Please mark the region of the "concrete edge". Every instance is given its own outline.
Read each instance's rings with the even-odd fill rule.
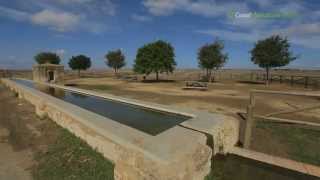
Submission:
[[[237,147],[234,147],[230,153],[233,154],[246,158],[254,160],[271,165],[276,166],[294,171],[313,176],[318,177],[320,178],[320,167],[313,165],[288,159],[270,155],[263,153],[251,150],[241,148]]]

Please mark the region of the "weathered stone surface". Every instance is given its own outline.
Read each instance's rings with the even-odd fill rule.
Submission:
[[[49,64],[40,64],[38,65],[34,65],[32,69],[33,79],[34,81],[39,82],[52,82],[54,83],[63,81],[64,73],[64,67],[63,65]]]
[[[214,137],[214,153],[221,152],[228,152],[237,140],[238,130],[237,131],[238,124],[233,118],[205,113],[199,112],[179,110],[175,108],[133,100],[126,99],[104,94],[99,94],[88,91],[73,89],[71,90],[89,94],[96,95],[124,102],[175,113],[191,116],[190,120],[186,121],[180,126],[176,126],[165,131],[155,136],[150,135],[119,123],[115,121],[99,115],[53,97],[31,88],[21,85],[9,80],[4,79],[3,82],[17,92],[24,98],[36,106],[37,112],[41,115],[45,114],[53,120],[87,142],[91,146],[96,149],[115,164],[115,178],[121,180],[143,179],[150,180],[156,179],[175,180],[202,180],[209,173],[212,153],[212,149],[207,144],[207,137],[203,132],[210,134]],[[60,87],[66,89],[71,89],[64,87]]]

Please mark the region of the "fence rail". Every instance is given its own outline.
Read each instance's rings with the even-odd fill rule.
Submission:
[[[281,73],[272,73],[269,77],[270,83],[289,84],[290,86],[294,86],[298,85],[302,86],[306,88],[310,88],[319,89],[320,87],[320,76],[316,75],[297,75]],[[226,80],[245,81],[258,82],[262,82],[266,80],[266,73],[258,72],[247,72],[237,73],[222,71],[223,72],[218,72],[214,74],[215,78],[215,80]]]
[[[249,148],[250,146],[252,130],[253,126],[254,128],[255,119],[257,118],[265,120],[281,122],[287,122],[299,124],[309,125],[316,126],[320,126],[320,123],[315,123],[300,121],[298,120],[286,119],[274,117],[276,115],[293,113],[306,111],[315,109],[320,108],[320,104],[318,104],[306,107],[298,108],[294,110],[289,110],[270,113],[262,116],[255,116],[254,114],[255,100],[257,95],[262,94],[282,95],[291,96],[311,97],[320,98],[320,94],[318,93],[295,92],[270,91],[260,90],[252,90],[250,93],[250,101],[248,107],[247,105],[246,122],[245,127],[244,146],[245,148]]]

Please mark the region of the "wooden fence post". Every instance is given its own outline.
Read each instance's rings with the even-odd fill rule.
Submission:
[[[244,144],[244,148],[248,149],[250,148],[251,140],[252,131],[253,125],[253,120],[254,122],[253,115],[253,107],[252,105],[248,105],[247,110],[247,114],[245,126]]]
[[[314,88],[317,89],[319,88],[319,82],[316,78],[316,80],[314,80]]]
[[[308,88],[309,78],[307,75],[305,78],[305,88]]]

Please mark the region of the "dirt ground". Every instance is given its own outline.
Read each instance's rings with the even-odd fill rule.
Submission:
[[[237,82],[229,81],[210,83],[208,91],[187,90],[183,90],[184,82],[182,81],[173,81],[154,83],[130,82],[112,77],[105,77],[103,78],[85,78],[68,80],[64,83],[74,85],[80,88],[93,90],[110,93],[116,95],[157,103],[177,106],[197,109],[211,112],[227,114],[238,117],[237,113],[246,111],[246,108],[249,102],[249,92],[253,89],[270,90],[283,91],[287,92],[294,91],[311,92],[315,93],[315,91],[303,89],[302,87],[291,87],[287,85],[274,83],[269,87],[265,87],[265,85],[260,83]],[[300,107],[314,105],[320,102],[319,99],[313,98],[273,95],[259,95],[256,99],[255,115],[263,115],[274,112],[284,110],[293,110]],[[320,122],[320,109],[310,111],[278,116],[276,117],[317,122]]]
[[[34,107],[25,101],[21,99],[16,98],[14,93],[10,91],[1,84],[0,85],[0,180],[25,180],[32,179],[32,169],[35,165],[36,161],[34,159],[35,153],[46,150],[48,144],[52,143],[55,138],[55,129],[49,126],[46,120],[42,120],[37,117],[34,112]]]

